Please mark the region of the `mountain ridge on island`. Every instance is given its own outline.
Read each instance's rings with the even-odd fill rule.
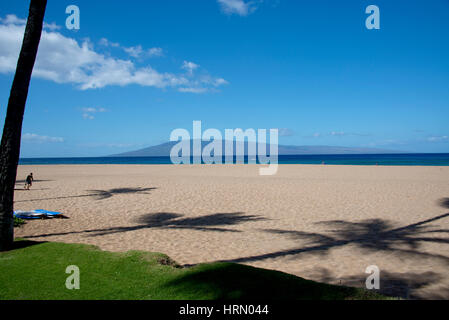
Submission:
[[[278,145],[278,155],[323,155],[327,154],[329,155],[333,154],[337,155],[352,154],[391,154],[408,153],[401,151],[384,149],[372,148],[349,147],[337,146],[328,146],[320,145],[310,146]],[[132,151],[120,153],[118,154],[108,155],[108,157],[163,157],[170,156],[170,152],[173,146],[179,143],[179,141],[173,141]],[[245,140],[244,150],[245,148],[245,155],[248,155],[248,144]],[[207,145],[211,143],[210,141],[202,141],[202,149]],[[266,149],[269,155],[270,146],[268,143]],[[222,141],[223,149],[223,155],[224,151],[225,140]],[[192,150],[192,139],[191,142],[191,152]],[[234,152],[235,150],[235,142],[234,140]]]

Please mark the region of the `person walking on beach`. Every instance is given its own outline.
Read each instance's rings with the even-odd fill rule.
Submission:
[[[26,190],[30,190],[30,188],[32,185],[33,179],[34,181],[33,174],[34,173],[30,173],[27,177],[26,179],[25,188]]]

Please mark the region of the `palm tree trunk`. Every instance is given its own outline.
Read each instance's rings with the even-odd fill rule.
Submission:
[[[22,45],[12,86],[10,93],[0,149],[0,251],[6,250],[12,246],[14,238],[13,201],[20,147],[23,116],[28,93],[29,84],[37,53],[42,31],[43,23],[47,0],[31,0],[30,4],[29,13]]]

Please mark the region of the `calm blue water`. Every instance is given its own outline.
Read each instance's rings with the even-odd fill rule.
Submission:
[[[442,154],[386,154],[344,155],[285,155],[279,156],[279,164],[321,164],[323,163],[331,165],[379,165],[416,166],[449,166],[449,152]],[[93,158],[24,158],[20,159],[19,164],[24,165],[44,165],[67,164],[171,164],[170,157],[95,157]]]

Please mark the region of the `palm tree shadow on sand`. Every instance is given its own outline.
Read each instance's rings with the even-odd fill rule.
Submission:
[[[425,259],[433,259],[445,265],[449,265],[449,257],[441,254],[420,251],[421,245],[425,243],[449,244],[448,234],[449,230],[436,227],[433,223],[449,217],[449,212],[431,218],[404,226],[397,227],[394,223],[381,219],[373,219],[354,222],[339,220],[317,222],[318,225],[323,225],[329,228],[325,233],[306,232],[293,230],[265,229],[261,231],[300,241],[300,247],[263,254],[222,261],[226,262],[247,263],[277,258],[288,257],[299,260],[304,254],[320,255],[327,255],[332,249],[345,247],[350,245],[360,249],[362,253],[383,252],[389,254],[394,257],[420,260]],[[93,237],[145,229],[187,229],[201,231],[230,232],[242,232],[236,229],[224,228],[242,223],[266,220],[262,217],[253,215],[246,215],[242,212],[226,213],[218,213],[197,217],[184,217],[180,214],[174,213],[160,212],[143,215],[134,220],[138,225],[131,226],[86,230],[74,232],[47,234],[25,237],[26,238],[38,238],[73,234],[75,233],[86,234]],[[399,274],[387,271],[381,271],[383,275],[383,286],[382,293],[409,298],[423,298],[418,294],[413,291],[435,283],[447,276],[432,272]],[[363,286],[367,275],[363,274],[340,279],[351,285]],[[426,298],[439,298],[446,297],[449,293],[449,287],[439,292],[432,292],[431,296],[427,295]],[[449,198],[440,200],[440,205],[445,208],[449,208]],[[331,276],[324,271],[321,280],[325,282],[330,282]]]
[[[65,196],[46,198],[32,199],[21,200],[15,201],[15,203],[26,202],[42,201],[47,200],[54,200],[76,198],[87,198],[92,197],[97,199],[95,200],[104,200],[112,197],[116,195],[125,194],[136,194],[149,195],[151,191],[156,190],[156,187],[144,188],[137,188],[131,187],[129,188],[115,188],[107,190],[86,190],[89,194]]]
[[[380,273],[380,290],[375,290],[381,294],[394,297],[398,297],[406,299],[447,299],[449,289],[436,290],[420,292],[419,290],[438,283],[443,279],[443,276],[432,271],[428,271],[420,273],[409,272],[405,273],[397,273],[381,270]],[[365,282],[368,274],[362,273],[359,274],[336,278],[332,271],[326,268],[321,267],[315,268],[313,272],[308,274],[307,278],[312,278],[317,281],[354,287],[365,287]]]
[[[139,224],[135,226],[125,227],[115,227],[107,229],[99,230],[94,231],[94,236],[101,236],[116,233],[133,231],[143,229],[155,228],[162,229],[187,229],[201,231],[228,232],[240,232],[239,230],[227,228],[224,227],[234,226],[242,223],[263,220],[263,218],[253,215],[246,215],[242,212],[226,213],[215,213],[203,216],[195,217],[185,217],[184,219],[182,214],[161,212],[143,215],[136,219]]]
[[[263,254],[244,257],[224,261],[228,262],[247,263],[285,257],[293,259],[298,259],[306,254],[319,255],[326,255],[333,249],[349,246],[354,246],[363,253],[372,253],[381,252],[389,254],[393,257],[419,260],[426,259],[432,259],[449,266],[449,257],[442,254],[425,252],[420,250],[423,243],[435,243],[441,245],[449,245],[448,229],[442,229],[430,224],[449,217],[449,212],[419,222],[396,228],[392,222],[380,219],[373,219],[356,222],[338,220],[317,222],[318,225],[323,225],[329,228],[326,233],[307,232],[292,230],[266,229],[262,231],[300,241],[301,247]],[[426,279],[410,280],[405,276],[388,279],[390,284],[396,281],[401,285],[385,286],[393,293],[397,293],[399,287],[399,293],[405,297],[419,297],[410,291],[436,282],[444,276],[431,272],[422,274]],[[444,288],[444,292],[434,293],[434,298],[449,296],[449,288]],[[440,205],[449,209],[449,198],[440,199]],[[345,280],[360,280],[359,275]],[[394,275],[394,273],[385,272],[389,275]],[[414,277],[422,275],[410,274]],[[366,280],[366,274],[362,279]]]
[[[440,205],[445,208],[449,208],[449,198],[444,198],[440,200]]]
[[[72,232],[45,234],[23,237],[28,239],[55,236],[59,236],[75,234],[87,234],[92,237],[102,236],[107,235],[146,229],[186,229],[200,231],[227,232],[242,232],[236,229],[226,228],[224,227],[235,226],[242,223],[264,220],[266,219],[255,215],[246,215],[242,212],[224,213],[215,213],[207,215],[195,217],[183,217],[183,215],[175,213],[160,212],[142,215],[135,220],[138,225],[119,227],[114,227],[99,229],[94,229]]]
[[[299,255],[304,253],[315,254],[326,254],[332,249],[342,247],[348,245],[354,245],[363,250],[368,251],[380,251],[391,252],[397,254],[412,255],[424,258],[435,258],[449,264],[449,257],[441,255],[422,252],[417,251],[421,244],[427,242],[443,244],[449,244],[449,238],[433,236],[436,234],[445,234],[449,233],[449,229],[441,229],[428,226],[429,223],[434,222],[449,217],[449,212],[426,220],[398,228],[394,228],[392,223],[381,219],[376,219],[366,220],[359,222],[339,221],[328,221],[318,222],[317,224],[324,225],[333,228],[325,234],[289,230],[269,229],[265,229],[262,231],[269,233],[288,237],[294,240],[308,241],[308,245],[286,250],[235,259],[233,262],[251,262],[282,257]]]
[[[102,200],[110,198],[114,196],[114,195],[125,194],[151,194],[148,192],[157,189],[157,188],[152,187],[154,188],[115,188],[107,190],[86,190],[92,194],[88,195],[89,196],[96,197],[97,200]]]

